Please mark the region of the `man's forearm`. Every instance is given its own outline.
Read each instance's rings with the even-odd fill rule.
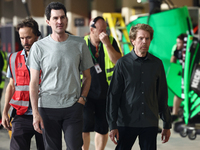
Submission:
[[[6,89],[5,97],[5,101],[4,105],[3,114],[6,114],[7,115],[10,108],[10,104],[9,103],[15,91],[15,90],[11,85],[10,87],[9,83]]]
[[[90,87],[91,83],[91,76],[86,76],[88,77],[83,77],[82,84],[82,89],[81,92],[82,90],[81,95],[87,97]]]
[[[117,60],[122,57],[121,53],[117,52],[111,44],[110,45],[106,45],[106,46],[110,60],[115,64],[116,64]]]
[[[38,113],[38,95],[39,85],[32,82],[30,82],[30,97],[32,109],[33,116],[34,115]]]
[[[110,59],[112,62],[112,63],[116,64],[117,60],[122,57],[121,53],[117,52],[114,48],[110,42],[109,38],[107,34],[103,32],[102,31],[99,35],[99,38],[101,42],[105,45]]]
[[[39,83],[39,75],[40,71],[38,70],[37,70],[30,68],[30,70],[31,78],[29,87],[30,97],[32,109],[33,116],[39,114],[38,111],[38,99]]]

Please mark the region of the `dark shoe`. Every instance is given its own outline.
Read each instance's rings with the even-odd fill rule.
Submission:
[[[161,133],[162,132],[162,128],[158,127],[158,133]]]
[[[178,120],[178,115],[172,115],[172,124],[173,122]]]

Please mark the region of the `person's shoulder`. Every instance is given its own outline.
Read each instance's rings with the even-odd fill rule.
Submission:
[[[161,63],[162,65],[162,60],[156,56],[150,53],[147,54],[150,56],[147,56],[151,59],[150,60],[154,61],[159,64]]]
[[[69,39],[75,42],[81,43],[85,43],[85,41],[83,37],[81,37],[73,35],[69,35],[70,38]]]
[[[11,55],[8,56],[8,58],[12,58],[10,57],[15,56],[19,53],[21,54],[23,50],[19,50],[21,51],[17,51],[9,54]]]
[[[49,36],[47,36],[37,41],[35,41],[31,47],[31,49],[35,49],[44,47],[49,46],[50,46],[52,42],[50,40]]]
[[[148,57],[151,59],[159,61],[161,59],[156,56],[150,53],[148,53]]]
[[[129,53],[125,55],[119,59],[118,59],[117,63],[118,62],[119,64],[130,63],[131,60],[132,62],[131,56],[132,58],[131,53]]]
[[[19,50],[21,51],[17,51],[10,54],[13,54],[22,53],[23,50]]]
[[[45,43],[50,40],[49,37],[50,36],[47,36],[33,43],[37,43],[37,44],[41,43]]]
[[[122,57],[121,56],[122,61],[124,61],[131,57],[132,57],[132,55],[130,51],[129,53],[125,55]]]

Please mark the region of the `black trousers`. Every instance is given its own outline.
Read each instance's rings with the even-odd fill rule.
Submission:
[[[147,127],[143,128],[129,127],[118,127],[119,134],[119,138],[117,146],[115,149],[116,150],[131,150],[132,147],[135,142],[135,141],[137,137],[139,138],[139,142],[140,148],[142,150],[156,150],[157,148],[156,143],[157,145],[157,135],[158,127]]]
[[[42,129],[43,135],[44,140],[45,150],[62,150],[62,130],[64,133],[64,138],[66,143],[67,149],[68,150],[81,150],[81,148],[83,144],[82,136],[83,120],[83,105],[79,103],[75,103],[73,106],[66,108],[57,108],[59,109],[53,108],[39,108],[39,112],[43,120],[44,125],[44,129]]]
[[[35,131],[32,124],[33,122],[33,116],[31,115],[24,115],[20,116],[16,115],[14,118],[14,119],[12,122],[12,135],[10,145],[10,150],[30,150],[31,139],[35,134],[35,138],[36,142],[37,150],[44,150],[44,146],[42,134],[39,133]]]

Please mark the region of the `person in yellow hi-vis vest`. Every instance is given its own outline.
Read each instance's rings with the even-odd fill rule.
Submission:
[[[0,53],[2,60],[1,59],[2,63],[1,61],[2,69],[0,73],[1,73],[1,77],[0,88],[0,129],[4,128],[3,127],[2,123],[1,125],[2,120],[1,109],[1,99],[5,83],[5,77],[4,72],[6,75],[7,67],[7,52],[1,51],[0,49]]]
[[[87,98],[87,102],[85,103],[83,116],[84,120],[83,131],[83,138],[84,144],[82,148],[84,150],[88,150],[90,143],[90,132],[96,131],[95,138],[95,149],[104,149],[106,145],[108,138],[108,124],[106,118],[106,97],[107,91],[113,72],[114,67],[118,59],[122,57],[117,43],[113,37],[106,34],[107,25],[104,19],[100,15],[91,21],[90,26],[90,34],[84,37],[89,49],[93,60],[94,66],[90,68],[91,78],[92,76],[90,89]]]

